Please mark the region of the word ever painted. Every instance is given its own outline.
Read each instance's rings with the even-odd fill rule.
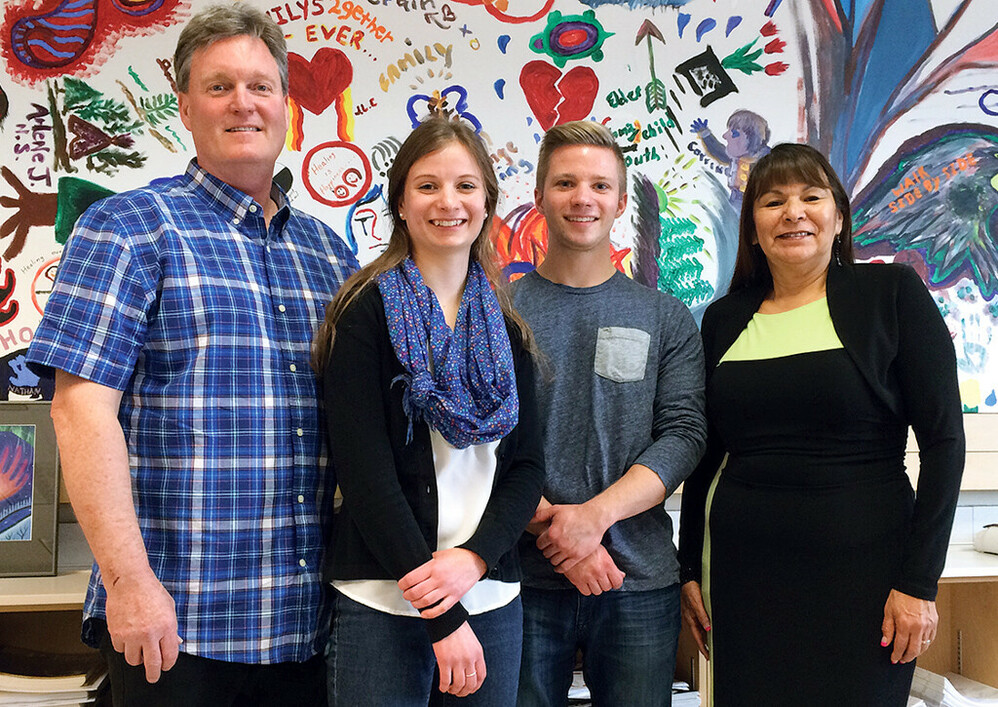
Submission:
[[[343,46],[352,46],[357,49],[361,49],[360,42],[366,34],[360,30],[351,30],[350,25],[334,25],[330,27],[324,24],[319,25],[313,24],[305,27],[305,37],[307,42],[313,43],[322,40],[328,43],[331,39]]]

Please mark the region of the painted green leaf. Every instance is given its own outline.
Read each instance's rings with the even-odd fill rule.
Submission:
[[[724,58],[721,63],[724,68],[741,71],[746,74],[750,75],[758,71],[762,71],[763,67],[754,61],[762,55],[763,49],[758,49],[753,52],[751,51],[757,40],[754,39],[752,42],[736,50],[731,54]]]

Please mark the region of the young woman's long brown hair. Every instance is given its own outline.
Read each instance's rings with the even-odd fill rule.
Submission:
[[[439,150],[453,142],[463,145],[475,160],[481,172],[486,193],[485,216],[482,228],[472,245],[470,258],[480,263],[497,296],[504,315],[515,323],[527,350],[533,350],[533,338],[528,326],[515,311],[496,261],[496,253],[490,235],[499,197],[498,181],[487,151],[480,137],[466,123],[433,117],[416,127],[402,145],[388,173],[387,203],[393,227],[388,246],[380,256],[351,276],[345,283],[327,307],[325,318],[316,335],[312,348],[312,367],[320,376],[328,359],[335,336],[336,324],[342,314],[364,289],[380,275],[399,265],[411,252],[411,239],[406,222],[400,217],[399,208],[404,192],[407,176],[414,163],[423,157]]]

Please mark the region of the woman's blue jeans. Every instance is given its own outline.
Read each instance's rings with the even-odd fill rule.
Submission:
[[[483,647],[487,676],[479,691],[461,698],[439,692],[435,656],[422,618],[391,615],[366,607],[337,593],[331,633],[326,653],[329,707],[354,707],[360,705],[403,707],[424,707],[428,705],[459,705],[463,707],[508,707],[515,706],[522,645],[522,605],[519,597],[504,607],[469,618],[469,623]]]

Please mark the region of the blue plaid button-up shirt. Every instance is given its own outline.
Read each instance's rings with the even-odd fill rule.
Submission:
[[[151,567],[175,600],[184,652],[232,662],[263,663],[306,660],[322,648],[329,612],[320,575],[334,488],[314,376],[309,366],[310,343],[327,303],[358,263],[328,226],[288,206],[278,187],[272,193],[280,208],[268,227],[255,200],[206,173],[193,161],[183,175],[101,201],[82,216],[63,254],[55,287],[29,349],[28,360],[123,391],[119,415],[128,448],[136,510]],[[84,640],[93,643],[90,618],[103,618],[106,595],[95,565],[85,604]]]

